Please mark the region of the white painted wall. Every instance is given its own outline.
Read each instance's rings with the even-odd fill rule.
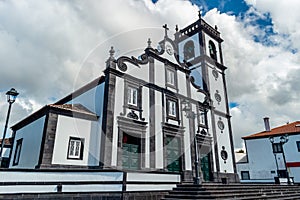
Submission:
[[[118,128],[117,117],[120,116],[120,113],[123,113],[124,99],[124,85],[125,87],[124,79],[122,78],[116,77],[115,94],[114,113],[115,113],[114,118],[113,128],[112,149],[112,161],[111,165],[113,166],[117,166],[117,162],[118,146]],[[110,163],[105,163],[108,164]]]
[[[223,77],[219,69],[218,71],[219,75],[217,79],[213,76],[212,72],[214,67],[208,64],[207,66],[208,72],[209,81],[211,94],[212,101],[215,108],[215,109],[224,113],[226,113],[226,104],[225,89],[223,79]],[[221,97],[221,101],[219,104],[215,98],[215,94],[218,89],[218,93]]]
[[[128,74],[132,75],[131,76],[139,78],[147,82],[149,82],[149,75],[148,71],[149,73],[148,67],[150,67],[146,64],[147,65],[139,65],[139,67],[130,63],[126,62],[127,67],[128,67],[126,72],[124,73]],[[118,70],[118,67],[117,68]]]
[[[166,84],[165,75],[165,64],[160,62],[160,61],[155,60],[154,64],[155,68],[154,72],[155,76],[155,78],[154,83],[158,86],[164,88],[165,88],[165,82]]]
[[[123,181],[123,173],[121,172],[60,172],[48,172],[26,171],[1,171],[0,176],[2,181],[7,183],[12,182],[22,182],[22,185],[0,185],[0,194],[6,194],[29,193],[42,193],[57,192],[57,185],[55,182],[59,183],[60,181],[62,184],[62,192],[118,192],[122,191],[122,186],[119,182]],[[50,182],[46,185],[36,185],[35,182],[41,182],[45,183]],[[100,182],[97,184],[86,184],[86,182]],[[62,182],[72,182],[75,184],[65,184]],[[106,185],[105,181],[109,181],[111,183]]]
[[[142,100],[143,116],[145,119],[145,121],[149,123],[150,121],[149,116],[150,114],[149,109],[150,105],[149,100],[149,89],[145,87],[143,87],[142,96]],[[145,138],[145,168],[149,168],[150,166],[150,133],[149,124],[146,129]]]
[[[25,171],[5,171],[0,172],[0,176],[3,182],[9,183],[22,182],[22,185],[0,185],[0,194],[36,193],[42,193],[57,192],[57,183],[62,183],[62,192],[113,192],[122,192],[122,182],[124,178],[124,172],[65,172],[53,172],[55,171],[47,172]],[[180,174],[170,174],[148,173],[127,173],[126,184],[126,191],[155,191],[170,190],[180,182]],[[49,183],[45,185],[37,185],[36,182]],[[142,182],[144,184],[138,184],[138,182]],[[73,182],[71,183],[64,183],[66,182]],[[86,182],[92,182],[89,184]]]
[[[221,172],[234,173],[233,167],[233,163],[231,147],[230,139],[229,134],[229,130],[228,121],[226,118],[216,115],[215,116],[215,122],[217,123],[221,117],[221,121],[224,123],[225,127],[224,130],[221,131],[216,124],[216,132],[218,143],[218,147],[219,153],[218,151],[220,166],[220,170]],[[228,160],[227,158],[226,163],[221,157],[222,146],[226,147],[225,148],[225,152],[226,150],[228,154]]]
[[[177,73],[177,77],[178,89],[178,93],[182,95],[187,96],[186,79],[186,74],[178,70]]]
[[[99,165],[100,134],[101,127],[97,126],[97,122],[81,119],[75,118],[59,115],[58,118],[57,126],[54,145],[53,153],[52,164],[69,165],[91,166],[95,166]],[[84,142],[83,159],[79,160],[67,159],[69,138],[74,137],[83,138]]]
[[[284,149],[286,157],[287,162],[300,162],[300,152],[298,151],[296,142],[299,141],[300,141],[300,134],[296,135],[289,135],[289,139],[287,143],[285,144],[284,145]],[[279,137],[278,137],[274,139],[277,139],[279,142]]]
[[[13,147],[11,160],[9,168],[25,168],[34,169],[35,167],[38,163],[42,138],[45,119],[45,116],[44,116],[31,123],[17,131],[16,134]],[[23,138],[22,146],[21,151],[20,157],[18,165],[14,166],[13,167],[13,162],[16,146],[16,141],[20,139]]]
[[[177,62],[177,61],[174,55],[174,49],[175,49],[173,45],[168,41],[166,41],[165,44],[166,47],[164,48],[166,49],[171,46],[172,46],[173,50],[173,53],[171,55],[167,53],[169,52],[165,51],[161,56],[176,64]]]
[[[162,93],[160,92],[155,92],[155,102],[157,102],[157,104],[155,104],[155,116],[156,114],[155,121],[155,150],[156,148],[155,155],[156,159],[155,160],[156,164],[156,168],[161,169],[163,169],[163,157],[164,153],[163,148],[163,134],[161,122],[164,122],[164,120],[162,117],[162,111],[163,113],[165,109],[163,108],[161,103],[162,101]]]

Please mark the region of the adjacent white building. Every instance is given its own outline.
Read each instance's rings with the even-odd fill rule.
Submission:
[[[281,181],[287,182],[287,176],[291,177],[295,183],[300,183],[300,121],[298,121],[270,129],[269,120],[268,118],[264,118],[265,122],[265,131],[243,137],[246,149],[246,153],[245,157],[238,161],[237,164],[238,173],[242,182],[275,182],[275,177],[279,177]]]

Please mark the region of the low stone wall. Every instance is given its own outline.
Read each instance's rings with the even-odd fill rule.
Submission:
[[[19,198],[30,199],[99,199],[120,199],[145,200],[149,199],[157,200],[159,199],[179,183],[181,182],[181,174],[153,172],[126,172],[116,171],[94,170],[0,170],[0,199],[15,199]]]

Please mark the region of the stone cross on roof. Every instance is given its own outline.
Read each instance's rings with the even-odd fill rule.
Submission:
[[[167,37],[167,32],[169,29],[167,25],[168,24],[166,24],[162,26],[165,30],[165,37]]]

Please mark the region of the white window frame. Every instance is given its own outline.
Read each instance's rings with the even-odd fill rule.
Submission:
[[[129,86],[127,90],[127,101],[128,105],[131,105],[137,107],[138,105],[138,88],[133,87]]]
[[[67,158],[70,159],[75,159],[82,160],[83,158],[83,144],[84,140],[83,138],[71,137],[69,139],[68,147],[68,151]]]
[[[170,85],[175,86],[175,71],[168,69],[166,70],[167,76],[167,84]]]
[[[167,99],[167,114],[169,118],[172,118],[177,119],[178,117],[178,104],[176,100],[171,99]]]

